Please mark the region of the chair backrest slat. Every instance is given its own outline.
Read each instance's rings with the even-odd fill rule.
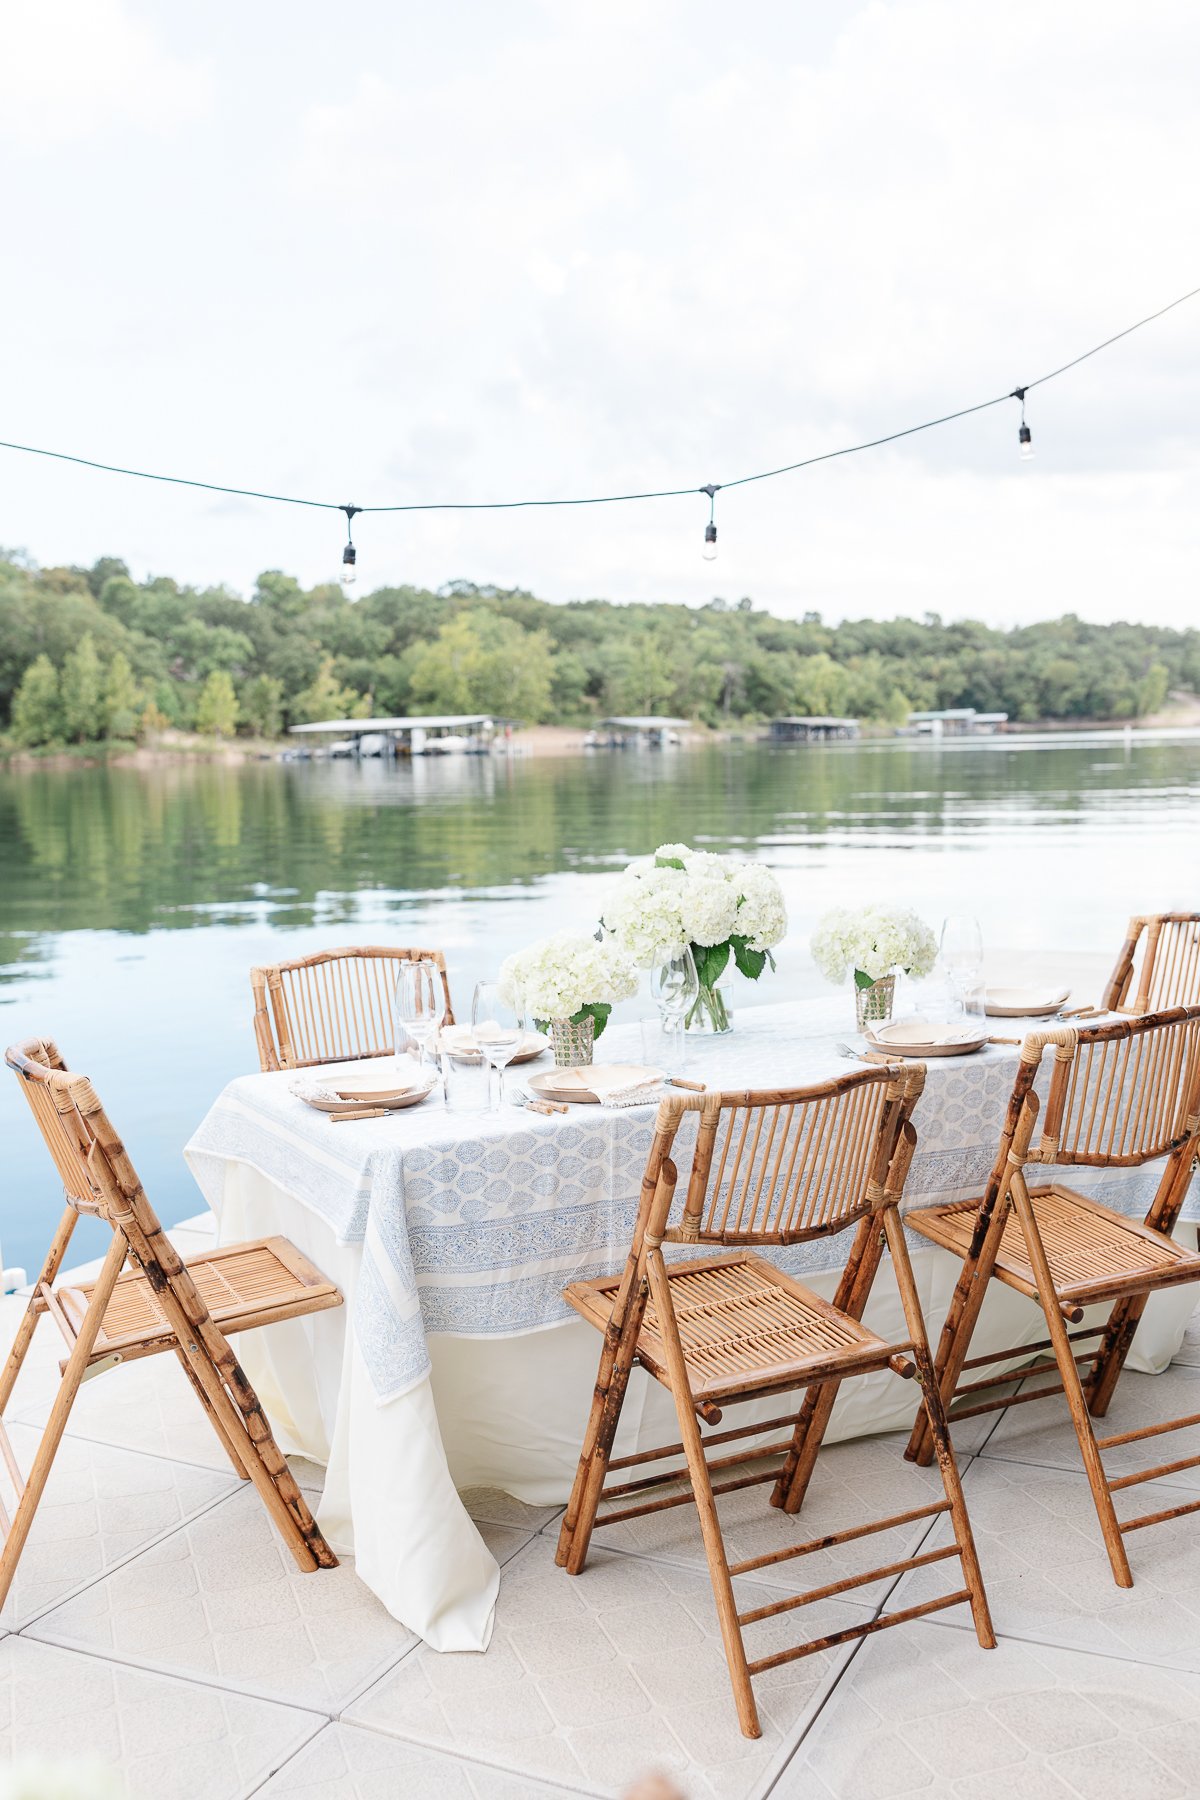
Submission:
[[[1040,1057],[1046,1046],[1055,1045],[1056,1056],[1042,1134],[1034,1152],[1035,1161],[1102,1167],[1140,1166],[1175,1153],[1195,1129],[1200,1100],[1200,1004],[1090,1028],[1030,1034],[1025,1043]]]
[[[1137,916],[1130,920],[1126,939],[1104,993],[1103,1007],[1137,1015],[1160,1012],[1174,1007],[1200,1004],[1200,913],[1165,913]]]
[[[434,964],[441,985],[445,1023],[454,1023],[445,958],[438,949],[350,946],[251,970],[251,982],[255,1005],[254,1028],[263,1070],[293,1069],[364,1057],[390,1055],[394,1049],[394,993],[402,961],[422,958]]]
[[[788,1090],[672,1097],[661,1105],[655,1143],[661,1165],[660,1140],[670,1146],[685,1112],[699,1111],[696,1142],[681,1222],[667,1234],[683,1241],[742,1245],[796,1243],[841,1231],[877,1206],[899,1136],[922,1089],[925,1071],[921,1064],[864,1069],[817,1086]],[[657,1168],[642,1190],[647,1199],[653,1192]]]

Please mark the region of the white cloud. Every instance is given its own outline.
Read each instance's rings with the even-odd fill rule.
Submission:
[[[39,291],[0,302],[23,315],[32,362],[9,401],[13,435],[170,471],[359,503],[626,490],[726,479],[893,430],[1042,373],[1200,279],[1195,243],[1199,123],[1189,86],[1200,53],[1200,13],[1185,0],[1014,0],[999,10],[951,0],[831,0],[818,10],[765,1],[732,14],[719,0],[570,5],[361,6],[331,61],[321,16],[267,1],[255,30],[213,63],[220,145],[180,142],[164,149],[156,177],[153,280],[105,280],[120,255],[108,240],[91,245],[84,308],[60,297],[58,248],[37,244]],[[1097,615],[1192,619],[1199,545],[1195,506],[1198,302],[1029,397],[1038,461],[1018,469],[1014,405],[903,444],[718,498],[721,558],[712,570],[699,557],[704,501],[593,511],[363,518],[356,528],[362,578],[520,581],[550,596],[701,600],[744,592],[782,610],[1032,617],[1068,607]],[[247,583],[274,562],[320,578],[337,565],[337,521],[282,510],[203,512],[211,500],[156,490],[120,495],[102,479],[4,465],[26,524],[19,535],[45,560],[122,549],[193,578]],[[49,171],[41,215],[72,216],[66,171]],[[162,7],[126,27],[187,75],[187,63],[154,43]],[[104,171],[103,121],[84,134]]]
[[[209,86],[206,71],[167,52],[154,31],[139,21],[120,0],[8,0],[0,17],[0,41],[5,69],[4,101],[0,111],[0,134],[20,142],[26,155],[66,142],[86,142],[115,127],[136,131],[156,131],[196,117],[207,105]]]

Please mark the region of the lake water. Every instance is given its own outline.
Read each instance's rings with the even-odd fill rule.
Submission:
[[[46,1034],[96,1083],[166,1223],[201,1208],[179,1151],[225,1080],[256,1068],[248,968],[340,942],[425,942],[445,948],[459,1016],[468,1014],[472,988],[510,950],[554,929],[593,926],[607,882],[632,857],[674,839],[763,858],[781,876],[793,928],[761,996],[777,1000],[821,991],[806,950],[809,931],[826,907],[880,898],[913,906],[936,927],[948,911],[975,911],[990,945],[1116,953],[1131,912],[1196,908],[1199,888],[1200,734],[1093,734],[932,745],[903,741],[776,749],[750,744],[687,752],[605,753],[561,759],[426,759],[404,764],[266,764],[0,773],[0,1028],[4,1042]],[[39,1262],[61,1196],[14,1079],[0,1082],[0,1239],[7,1264]],[[75,1241],[90,1255],[100,1244],[91,1224]]]

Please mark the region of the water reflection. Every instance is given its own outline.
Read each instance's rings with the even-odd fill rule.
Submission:
[[[1130,912],[1193,905],[1200,738],[1008,740],[937,748],[904,742],[776,750],[746,744],[688,754],[582,756],[553,760],[429,759],[407,764],[209,765],[0,773],[0,1007],[5,1041],[44,1030],[57,1035],[71,1064],[93,1071],[165,1216],[176,1217],[197,1207],[178,1150],[224,1080],[253,1065],[247,967],[340,940],[428,939],[446,948],[455,992],[465,997],[506,951],[547,930],[593,922],[612,871],[661,841],[682,839],[765,857],[781,874],[793,923],[771,998],[816,987],[804,939],[825,906],[883,897],[914,905],[936,924],[950,910],[977,912],[989,943],[1113,948]],[[0,1132],[9,1147],[0,1228],[8,1260],[31,1257],[54,1205],[53,1188],[10,1084],[0,1084]]]

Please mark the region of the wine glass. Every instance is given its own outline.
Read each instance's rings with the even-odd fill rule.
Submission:
[[[442,1011],[435,989],[433,963],[428,960],[405,959],[401,962],[395,992],[395,1012],[397,1025],[402,1026],[406,1035],[418,1044],[419,1068],[424,1075],[427,1044],[439,1027]]]
[[[952,914],[943,921],[940,944],[941,961],[956,999],[964,1013],[983,1013],[982,988],[983,940],[978,919],[972,915]]]
[[[519,1008],[504,996],[498,983],[484,981],[476,985],[472,1005],[472,1024],[475,1041],[489,1065],[497,1071],[498,1083],[497,1105],[502,1105],[504,1097],[504,1069],[520,1049],[524,1033],[524,1020]]]
[[[682,1069],[684,1057],[684,1022],[699,993],[698,976],[690,944],[679,947],[664,947],[655,951],[651,961],[649,981],[650,992],[659,1012],[663,1031],[671,1045],[670,1056],[674,1067]]]

